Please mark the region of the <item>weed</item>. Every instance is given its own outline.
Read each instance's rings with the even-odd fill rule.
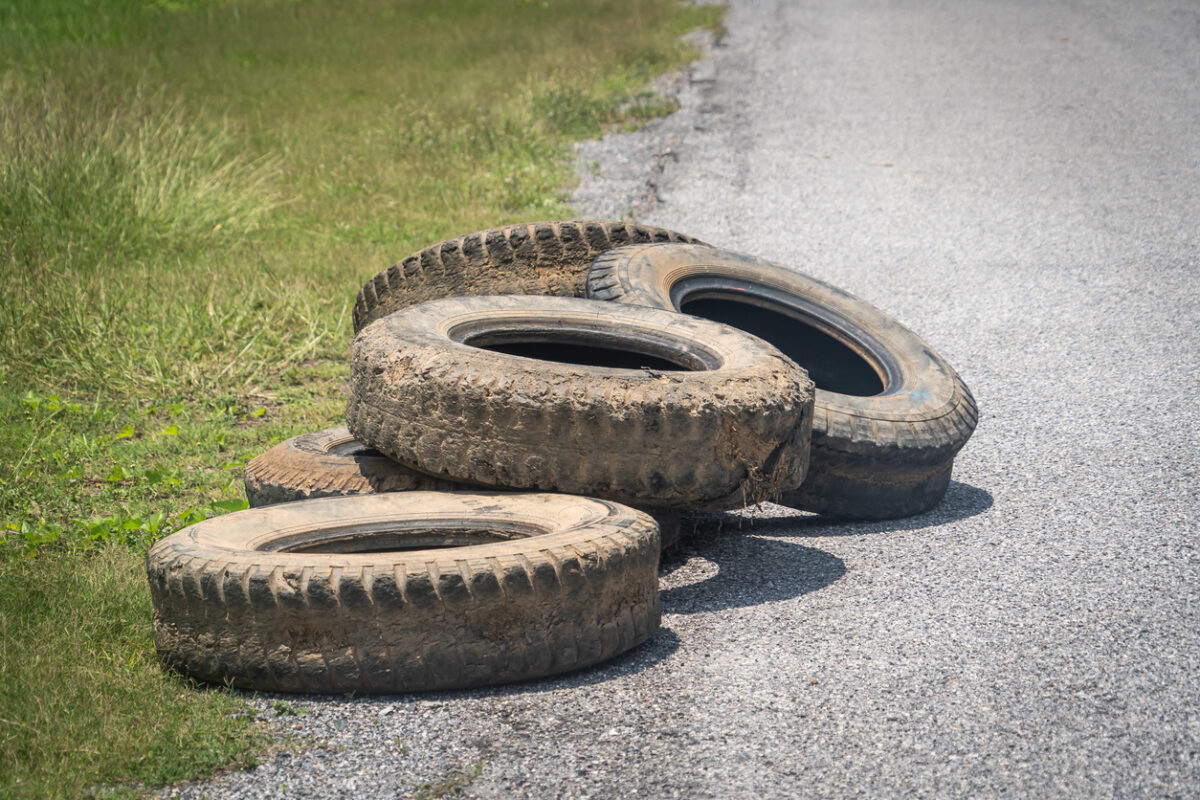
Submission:
[[[220,234],[246,234],[272,205],[267,183],[278,168],[278,159],[250,159],[230,152],[235,142],[228,128],[205,128],[186,119],[181,108],[134,95],[129,105],[109,111],[95,99],[86,105],[48,86],[34,101],[8,96],[0,109],[0,227],[9,232],[2,241],[1,258],[33,267],[59,262],[58,248],[68,242],[74,256],[93,268],[163,247],[176,248]]]
[[[281,700],[275,700],[272,704],[272,708],[275,712],[277,716],[299,716],[308,712],[302,709],[298,709],[289,702]]]
[[[469,765],[462,769],[456,770],[441,778],[432,781],[428,781],[415,786],[410,794],[404,795],[415,800],[436,800],[440,798],[456,797],[474,781],[482,772],[483,762],[481,761]]]

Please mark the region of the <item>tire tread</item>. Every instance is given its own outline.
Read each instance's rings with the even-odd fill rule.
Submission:
[[[382,271],[364,284],[357,296],[353,310],[353,325],[356,332],[376,319],[412,303],[452,295],[487,294],[557,294],[567,296],[584,296],[587,268],[596,257],[611,248],[633,242],[659,242],[700,243],[692,237],[668,230],[607,221],[554,221],[512,225],[475,232],[429,246]]]

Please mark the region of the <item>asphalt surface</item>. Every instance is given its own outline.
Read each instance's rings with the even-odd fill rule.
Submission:
[[[933,513],[900,522],[838,525],[778,506],[704,519],[681,554],[663,564],[664,626],[650,643],[605,666],[555,679],[485,690],[384,698],[256,700],[278,730],[308,742],[251,770],[172,790],[187,797],[418,797],[459,792],[465,797],[1200,797],[1200,501],[1200,7],[1193,3],[834,0],[790,3],[731,0],[727,36],[676,86],[685,110],[643,133],[613,138],[580,153],[589,178],[578,195],[582,212],[624,211],[716,244],[793,264],[875,303],[918,332],[957,368],[978,399],[983,420],[958,459],[947,501]]]

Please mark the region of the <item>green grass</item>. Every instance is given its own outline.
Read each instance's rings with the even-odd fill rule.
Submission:
[[[286,436],[339,423],[343,415],[350,306],[361,283],[388,264],[435,240],[506,222],[569,217],[570,142],[671,110],[644,91],[650,78],[690,57],[678,37],[693,27],[718,24],[718,10],[681,7],[671,0],[344,0],[8,0],[0,5],[0,620],[6,645],[0,659],[0,797],[77,796],[99,788],[157,785],[248,761],[263,743],[237,695],[204,690],[157,668],[142,561],[147,544],[194,520],[242,507],[241,470],[246,461]]]
[[[169,783],[208,773],[216,768],[253,763],[254,753],[268,740],[236,694],[199,688],[158,669],[146,622],[151,611],[140,557],[128,550],[110,546],[85,561],[62,554],[0,565],[0,634],[7,645],[0,649],[0,742],[0,774],[5,775],[4,797],[75,796],[88,787],[128,785],[130,777],[151,784]]]

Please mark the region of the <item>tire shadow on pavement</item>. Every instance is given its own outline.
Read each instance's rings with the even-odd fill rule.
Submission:
[[[661,595],[664,613],[689,614],[754,605],[793,598],[829,586],[847,571],[842,559],[822,550],[792,543],[750,535],[703,535],[689,539],[678,553],[667,555],[660,569]],[[742,534],[754,533],[743,528]]]
[[[985,490],[953,480],[944,498],[938,506],[923,514],[899,520],[843,521],[778,506],[763,505],[750,512],[703,514],[685,520],[679,546],[665,552],[659,569],[664,613],[688,614],[747,606],[793,598],[827,587],[847,572],[843,560],[825,551],[772,537],[826,537],[861,535],[926,529],[967,519],[987,511],[993,504],[993,496]],[[756,516],[773,511],[786,512],[776,516]]]
[[[703,538],[711,531],[721,534],[761,534],[815,537],[847,536],[920,530],[968,519],[987,511],[994,503],[993,496],[985,490],[952,479],[941,503],[929,511],[912,517],[888,520],[845,520],[813,514],[773,504],[764,504],[747,513],[716,512],[685,517],[681,541],[687,542]],[[784,512],[771,516],[759,516],[755,514],[772,511]]]

